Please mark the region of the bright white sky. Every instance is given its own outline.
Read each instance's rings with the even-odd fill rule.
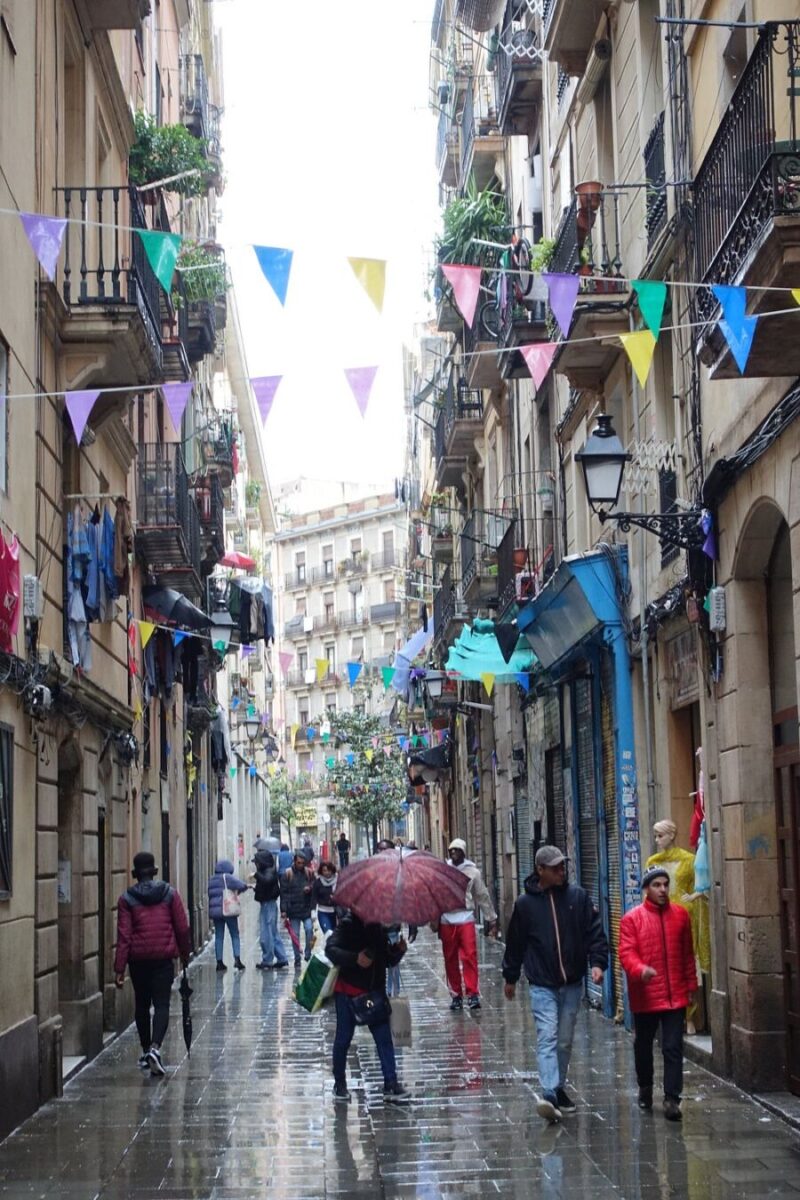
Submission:
[[[214,6],[222,33],[225,76],[224,162],[226,175],[221,236],[233,274],[251,376],[284,374],[264,433],[271,486],[298,476],[386,484],[402,473],[405,438],[402,386],[402,343],[411,339],[414,322],[425,313],[424,291],[429,249],[438,227],[435,169],[435,121],[427,107],[429,39],[433,0],[348,0],[333,6],[329,0],[239,0]],[[286,247],[295,252],[285,310],[264,278],[249,243]],[[350,269],[348,255],[387,259],[387,287],[383,315],[379,315]],[[364,420],[343,374],[346,367],[380,365]]]

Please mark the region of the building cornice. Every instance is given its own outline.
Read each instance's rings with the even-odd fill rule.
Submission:
[[[395,513],[400,519],[405,517],[405,505],[399,502],[380,508],[362,510],[356,513],[335,517],[328,520],[280,531],[276,534],[275,541],[280,542],[287,542],[304,538],[319,531],[324,531],[357,524],[363,524],[377,518],[382,518]]]

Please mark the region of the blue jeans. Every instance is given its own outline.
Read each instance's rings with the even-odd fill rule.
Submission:
[[[565,1086],[577,1015],[583,990],[583,982],[578,982],[557,988],[530,986],[531,1008],[537,1031],[537,1057],[540,1082],[543,1092],[553,1092]]]
[[[278,901],[277,899],[260,902],[259,930],[263,964],[268,965],[272,964],[273,960],[282,964],[288,962],[285,948],[277,925],[278,915]]]
[[[290,925],[298,941],[300,940],[300,929],[302,924],[305,932],[305,945],[304,956],[306,961],[310,960],[311,952],[311,943],[313,935],[313,924],[311,916],[304,918],[289,918]],[[293,943],[294,955],[294,959],[295,963],[299,963],[301,959],[300,951]]]
[[[323,934],[335,930],[337,923],[336,912],[325,912],[318,909],[317,912],[318,921]]]
[[[335,998],[337,1022],[332,1055],[334,1081],[336,1085],[346,1086],[346,1057],[355,1031],[356,1025],[349,997],[337,992]],[[394,1084],[397,1080],[397,1070],[390,1024],[387,1020],[370,1028],[377,1049],[385,1085]]]
[[[240,957],[240,940],[238,920],[237,916],[230,917],[214,918],[216,961],[223,961],[225,927],[229,930],[235,960]]]

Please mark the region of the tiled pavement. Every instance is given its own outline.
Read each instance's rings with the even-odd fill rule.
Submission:
[[[177,994],[165,1057],[173,1066],[167,1081],[143,1077],[136,1067],[138,1044],[130,1029],[67,1086],[63,1099],[50,1103],[0,1146],[0,1196],[5,1200],[93,1200],[254,1200],[258,1198],[378,1200],[478,1196],[659,1200],[786,1196],[800,1200],[800,1138],[779,1119],[695,1066],[687,1064],[683,1126],[637,1110],[630,1036],[588,1010],[580,1017],[571,1077],[580,1112],[559,1127],[547,1127],[535,1114],[536,1060],[525,988],[511,1005],[503,1000],[499,967],[501,947],[482,948],[483,1012],[450,1015],[438,942],[425,930],[403,965],[403,984],[413,1003],[413,1047],[399,1052],[402,1076],[414,1097],[408,1109],[384,1107],[372,1037],[360,1030],[351,1054],[353,1102],[336,1109],[331,1101],[329,1067],[333,1012],[310,1016],[291,1001],[291,972],[256,972],[253,911],[246,912],[247,971],[218,976],[208,951],[192,970],[195,1040],[190,1060],[183,1051]]]

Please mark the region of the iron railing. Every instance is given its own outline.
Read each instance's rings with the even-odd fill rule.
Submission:
[[[198,54],[183,55],[180,60],[180,91],[182,115],[185,126],[197,137],[205,140],[209,135],[211,128],[209,112],[209,97],[207,76],[202,55]]]
[[[186,550],[187,565],[193,567],[199,577],[201,560],[201,540],[200,523],[197,506],[191,494],[180,446],[176,444],[148,443],[139,445],[137,459],[137,523],[140,528],[168,530],[177,529],[182,532]]]
[[[378,623],[382,622],[386,622],[399,619],[402,611],[402,604],[398,601],[392,601],[370,606],[370,621]]]
[[[461,125],[461,144],[460,177],[462,185],[465,181],[472,161],[472,153],[475,135],[475,100],[474,81],[470,80],[466,90]]]
[[[395,549],[391,549],[372,555],[370,561],[371,566],[373,570],[387,570],[401,565],[399,554]]]
[[[462,185],[466,182],[472,164],[474,143],[476,136],[493,128],[496,133],[497,107],[495,92],[496,83],[492,75],[471,77],[467,82],[461,124],[461,140],[460,181]]]
[[[434,592],[433,610],[435,637],[443,639],[446,635],[446,630],[455,613],[457,593],[457,587],[452,576],[452,569],[449,564],[443,574],[438,589]]]
[[[499,611],[502,615],[516,597],[516,577],[518,570],[514,561],[514,551],[522,540],[522,527],[516,520],[512,519],[499,543],[497,550],[498,580],[498,593],[500,598]]]
[[[519,54],[508,54],[500,47],[496,59],[496,75],[498,104],[500,112],[505,111],[507,95],[511,86],[515,69],[519,67],[531,67],[534,61],[526,51],[538,45],[535,29],[525,27],[515,15],[520,6],[513,0],[507,0],[505,11],[500,28],[504,31],[503,41],[510,41],[511,46],[519,48]]]
[[[625,290],[620,253],[621,238],[619,209],[620,205],[620,194],[604,190],[594,202],[595,208],[591,203],[585,208],[576,196],[569,208],[565,210],[556,234],[553,256],[549,270],[554,273],[580,273],[584,276],[581,287],[581,294],[619,293]]]
[[[354,555],[340,562],[340,573],[346,575],[357,575],[366,573],[369,567],[369,560],[368,556],[360,555]]]
[[[338,628],[343,629],[353,629],[363,627],[369,623],[369,618],[367,612],[363,611],[339,614],[336,623]]]
[[[475,510],[465,521],[460,534],[460,544],[462,585],[465,592],[478,574],[481,561],[484,556],[491,557],[495,555],[509,524],[513,522],[514,517]]]
[[[648,250],[652,248],[658,235],[665,226],[667,215],[664,123],[665,114],[662,110],[649,136],[644,151],[645,178],[647,183],[646,200],[646,225]]]

